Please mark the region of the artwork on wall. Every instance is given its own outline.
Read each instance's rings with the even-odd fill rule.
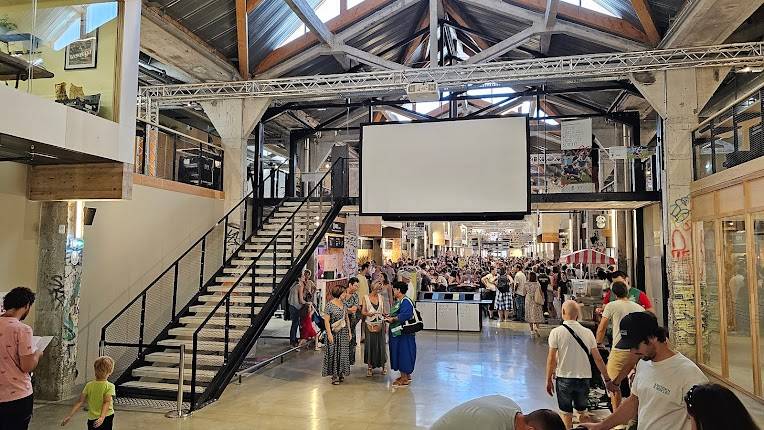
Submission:
[[[98,33],[97,30],[93,36],[75,41],[67,45],[65,52],[65,59],[64,70],[90,69],[97,67],[97,55]]]

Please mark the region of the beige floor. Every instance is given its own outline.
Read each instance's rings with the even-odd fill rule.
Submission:
[[[394,389],[390,386],[391,376],[366,378],[363,365],[355,366],[352,374],[342,386],[332,386],[327,379],[320,376],[322,357],[321,352],[303,351],[283,364],[271,367],[237,385],[231,384],[221,399],[184,420],[172,420],[164,417],[163,413],[117,410],[114,428],[135,430],[152,429],[210,430],[215,429],[317,429],[388,430],[427,428],[442,414],[455,405],[475,397],[498,393],[512,398],[526,411],[542,408],[556,409],[556,399],[548,396],[543,385],[547,347],[546,340],[528,337],[525,324],[491,322],[480,334],[456,333],[422,333],[417,336],[418,354],[414,380],[410,387]],[[68,405],[37,405],[30,429],[53,429],[68,410]],[[81,413],[67,428],[85,428],[85,414]]]

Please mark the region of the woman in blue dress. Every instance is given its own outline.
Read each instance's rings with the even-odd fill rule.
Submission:
[[[406,283],[398,281],[394,283],[393,288],[394,297],[396,302],[391,309],[390,314],[386,320],[390,325],[389,344],[391,369],[400,372],[400,377],[393,382],[393,387],[409,386],[411,379],[410,377],[414,370],[416,358],[416,349],[415,334],[402,334],[402,323],[412,318],[414,314],[414,304],[406,295],[409,286]]]

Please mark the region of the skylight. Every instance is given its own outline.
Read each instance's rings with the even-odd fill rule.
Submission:
[[[319,19],[323,22],[326,22],[340,15],[340,0],[323,0],[314,10]],[[300,37],[310,31],[305,25],[301,24],[288,38],[279,45],[279,47],[284,45]],[[347,7],[351,7],[349,3]]]
[[[561,0],[564,2],[576,5],[580,7],[610,16],[618,18],[623,18],[615,14],[601,6],[597,1],[593,0]]]

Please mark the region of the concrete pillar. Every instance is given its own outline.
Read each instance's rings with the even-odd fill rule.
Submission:
[[[663,119],[663,135],[659,137],[662,143],[665,170],[661,172],[664,244],[668,277],[668,294],[666,298],[668,309],[668,326],[672,341],[681,352],[691,358],[695,357],[695,348],[691,343],[695,337],[695,326],[693,318],[686,316],[695,314],[693,278],[692,241],[690,218],[690,185],[693,180],[692,163],[691,131],[699,123],[697,115],[719,86],[730,69],[706,68],[701,69],[681,69],[634,75],[632,81],[647,100]]]
[[[202,107],[220,136],[224,150],[223,179],[223,189],[225,196],[224,208],[226,212],[238,204],[245,194],[247,149],[247,143],[250,135],[270,104],[270,99],[257,98],[253,99],[237,99],[201,102]],[[244,223],[244,204],[239,209],[230,215],[226,235],[226,245],[230,253],[234,252],[241,243]]]
[[[228,210],[240,201],[244,195],[246,176],[246,157],[247,141],[250,135],[270,104],[270,98],[255,98],[253,99],[238,99],[201,102],[202,107],[220,136],[224,149],[224,167],[223,190],[225,194],[225,208]]]
[[[35,334],[40,336],[51,335],[53,339],[35,371],[34,389],[36,398],[56,401],[71,397],[77,373],[77,346],[80,288],[82,272],[82,250],[83,212],[82,202],[42,202],[41,212],[38,272],[38,292],[35,306],[37,314],[34,330]]]

